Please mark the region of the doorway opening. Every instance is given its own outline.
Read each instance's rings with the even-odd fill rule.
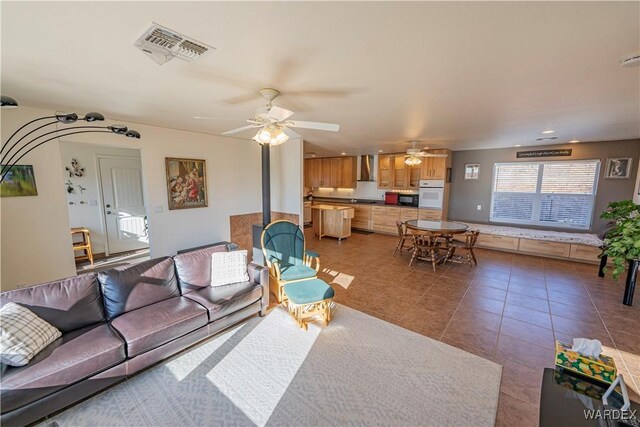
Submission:
[[[61,142],[60,146],[69,218],[73,240],[73,247],[68,249],[75,253],[77,273],[102,270],[128,264],[134,264],[149,259],[149,243],[145,197],[143,189],[141,157],[140,149],[122,148],[72,142]]]

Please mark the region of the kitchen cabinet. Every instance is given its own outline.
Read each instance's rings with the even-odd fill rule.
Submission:
[[[372,230],[372,205],[365,205],[353,204],[354,212],[354,217],[351,223],[352,227],[367,230]]]
[[[305,159],[304,164],[305,169],[304,176],[304,183],[305,187],[316,188],[322,187],[333,188],[356,188],[356,178],[357,158],[354,156],[340,157]]]
[[[447,154],[449,157],[425,157],[422,162],[420,175],[421,179],[442,180],[446,178],[447,161],[451,156],[452,154],[450,150],[430,150],[427,152],[434,154]]]
[[[439,221],[443,219],[442,215],[444,211],[437,209],[426,209],[422,208],[418,210],[418,219],[425,220]]]
[[[392,183],[392,188],[397,189],[403,189],[407,188],[407,172],[405,167],[404,158],[403,156],[393,156]]]
[[[394,207],[372,206],[372,214],[373,230],[377,232],[391,234],[397,234],[397,227],[396,222],[401,220],[401,208]]]
[[[418,219],[418,208],[410,207],[408,208],[399,208],[400,210],[400,220],[403,222],[410,220],[413,220]]]
[[[391,173],[392,157],[388,155],[378,155],[378,188],[383,189],[391,189]]]

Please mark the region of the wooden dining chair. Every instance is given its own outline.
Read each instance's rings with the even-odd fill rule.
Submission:
[[[468,263],[470,270],[474,265],[478,265],[474,250],[479,234],[479,231],[469,231],[464,234],[464,242],[453,240],[450,242],[444,262],[445,265],[448,260],[449,262]],[[454,259],[456,249],[465,250],[467,253],[463,256],[459,256],[457,260]]]
[[[413,242],[413,253],[409,265],[411,266],[416,259],[419,259],[431,262],[433,270],[436,271],[436,265],[438,261],[438,254],[441,247],[441,242],[438,241],[438,236],[432,233],[413,229],[408,229],[411,231]]]
[[[402,254],[406,240],[412,241],[412,234],[407,232],[406,226],[400,221],[396,221],[397,230],[399,238],[398,242],[394,250],[393,255],[395,256],[398,251]],[[413,247],[409,247],[405,250],[410,251]]]

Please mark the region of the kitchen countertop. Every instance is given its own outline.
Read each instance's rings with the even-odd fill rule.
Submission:
[[[311,206],[312,209],[327,210],[342,210],[353,209],[353,208],[345,206],[341,206],[329,205],[319,204],[321,205],[317,205]]]
[[[328,203],[336,203],[355,204],[378,205],[386,206],[383,200],[359,199],[340,198],[324,197],[318,197],[314,196],[313,202]],[[305,197],[305,201],[309,201],[306,199]]]

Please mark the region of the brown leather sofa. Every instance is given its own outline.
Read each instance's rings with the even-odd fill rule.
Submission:
[[[27,366],[19,367],[4,367],[0,385],[1,422],[2,426],[23,425],[34,422],[120,381],[256,313],[264,314],[268,304],[269,283],[268,270],[255,264],[248,265],[250,281],[210,288],[211,253],[229,250],[227,245],[221,244],[169,257],[154,259],[123,269],[114,269],[98,273],[91,273],[0,294],[0,306],[12,301],[26,307],[61,331],[62,336],[34,357]]]

